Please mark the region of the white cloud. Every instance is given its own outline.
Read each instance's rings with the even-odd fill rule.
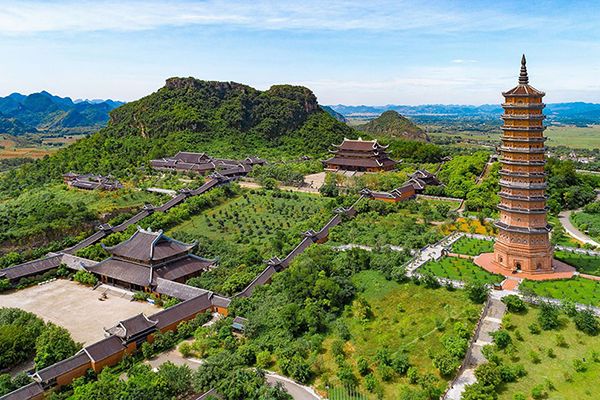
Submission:
[[[241,0],[171,1],[80,1],[68,0],[55,2],[35,0],[11,1],[0,1],[0,33],[11,35],[59,31],[101,31],[108,30],[125,31],[146,30],[169,26],[206,25],[228,25],[259,29],[353,30],[400,31],[431,28],[431,32],[499,31],[518,28],[534,29],[548,22],[545,18],[533,16],[517,18],[513,15],[501,13],[498,9],[458,10],[451,5],[439,4],[437,9],[430,5],[404,1],[383,0],[368,2],[354,0],[350,1],[330,1],[325,5],[319,0],[291,1],[271,1],[267,0],[245,1]]]
[[[458,64],[461,64],[476,63],[477,61],[478,60],[468,59],[454,59],[453,58],[452,63]]]

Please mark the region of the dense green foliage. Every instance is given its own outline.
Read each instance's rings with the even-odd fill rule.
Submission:
[[[82,346],[74,342],[66,330],[51,323],[44,324],[42,320],[31,313],[12,308],[0,308],[0,369],[15,367],[19,364],[35,357],[35,366],[38,370],[69,357],[76,353]]]
[[[35,343],[37,338],[44,329],[44,322],[33,314],[18,309],[10,308],[0,308],[0,369],[10,368],[18,364],[31,358],[35,355]]]
[[[48,322],[45,327],[36,339],[35,348],[36,353],[35,358],[35,365],[38,370],[47,367],[71,356],[81,349],[81,344],[74,342],[69,333],[66,329]]]
[[[548,205],[553,213],[557,213],[563,209],[576,209],[583,206],[597,198],[594,188],[600,186],[600,179],[592,175],[581,175],[576,173],[576,168],[574,163],[570,161],[564,161],[554,158],[550,158],[547,163],[546,170],[549,174],[548,181],[549,186],[548,191],[550,197],[548,201]]]
[[[112,112],[108,127],[64,149],[59,150],[56,154],[9,172],[0,181],[0,191],[14,191],[20,188],[35,186],[53,179],[70,170],[106,174],[111,173],[119,177],[138,174],[138,168],[145,165],[149,159],[172,155],[180,150],[207,152],[216,156],[245,157],[253,153],[261,155],[318,155],[324,153],[332,143],[340,143],[344,137],[356,137],[354,131],[319,108],[315,96],[307,88],[284,85],[274,86],[263,92],[244,85],[233,83],[200,81],[192,78],[171,78],[160,90],[139,100],[125,104]]]

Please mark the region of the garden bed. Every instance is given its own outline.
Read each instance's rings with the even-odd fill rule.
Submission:
[[[505,278],[503,276],[489,273],[475,264],[470,260],[456,257],[445,257],[437,261],[430,261],[418,269],[418,272],[423,273],[429,272],[439,277],[466,282],[499,283]]]
[[[486,240],[467,237],[463,236],[452,245],[451,252],[464,255],[477,256],[483,253],[488,253],[493,251],[494,242],[490,240]]]
[[[519,287],[522,289],[528,289],[539,296],[571,301],[582,304],[596,306],[600,305],[600,281],[593,280],[577,277],[569,279],[546,281],[536,281],[524,280]]]

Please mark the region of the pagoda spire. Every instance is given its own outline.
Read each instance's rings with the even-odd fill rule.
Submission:
[[[521,84],[525,85],[529,82],[526,65],[526,59],[524,53],[522,56],[520,73],[518,82]]]

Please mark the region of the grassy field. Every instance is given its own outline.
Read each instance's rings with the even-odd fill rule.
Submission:
[[[583,149],[596,148],[600,147],[600,125],[586,127],[564,126],[549,126],[545,132],[545,136],[548,137],[547,146],[563,146],[576,149],[579,148]],[[443,139],[461,139],[460,145],[471,144],[491,144],[500,142],[500,129],[496,132],[463,131],[451,132],[431,132],[429,135],[434,139],[438,138]]]
[[[441,227],[443,235],[447,235],[455,231],[458,231],[467,233],[487,235],[491,236],[495,234],[493,224],[489,222],[485,221],[481,221],[477,219],[461,217],[455,221],[450,223],[445,224]]]
[[[551,126],[546,129],[545,136],[548,137],[547,146],[564,146],[574,148],[580,148],[587,149],[600,147],[600,126],[598,125],[587,127],[563,126]]]
[[[546,396],[540,398],[558,400],[589,399],[598,399],[600,395],[599,383],[600,369],[600,362],[596,361],[598,356],[594,356],[591,352],[600,350],[600,336],[589,336],[577,330],[571,320],[566,315],[561,317],[562,325],[558,330],[542,331],[538,335],[530,333],[528,326],[537,321],[538,309],[530,308],[527,313],[521,315],[510,314],[511,322],[515,328],[510,331],[517,359],[511,360],[517,364],[522,364],[527,372],[526,376],[513,383],[508,383],[501,385],[498,395],[498,400],[513,400],[516,393],[524,394],[526,399],[530,399],[532,388],[539,385],[545,387]],[[574,360],[584,360],[586,370],[578,372],[574,367]],[[566,344],[561,346],[557,345],[557,335],[562,335]],[[531,355],[533,351],[540,359],[540,363],[534,363]],[[524,337],[522,341],[515,338],[515,329]],[[505,362],[510,363],[508,356],[504,355]],[[552,386],[555,388],[548,391],[547,386]],[[554,354],[548,355],[550,348]]]
[[[457,322],[463,322],[468,329],[472,331],[481,307],[472,305],[463,291],[448,291],[444,289],[429,289],[409,283],[401,284],[387,280],[377,271],[363,271],[353,276],[353,281],[361,291],[359,296],[369,304],[372,315],[367,320],[357,317],[352,309],[347,309],[341,319],[349,329],[351,338],[344,346],[345,357],[358,378],[356,361],[358,357],[364,357],[382,386],[384,399],[397,399],[404,388],[413,387],[405,376],[396,377],[388,382],[382,382],[379,377],[376,357],[378,350],[386,348],[392,353],[401,350],[406,350],[411,365],[417,368],[420,374],[431,373],[437,378],[440,387],[445,386],[446,379],[440,377],[429,356],[443,348],[441,337]],[[324,351],[320,358],[322,372],[316,382],[316,387],[323,387],[326,380],[331,388],[339,386],[340,382],[336,375],[338,368],[332,352],[332,343],[338,338],[331,334],[324,342]],[[366,394],[364,378],[359,378],[359,389]],[[373,394],[368,394],[366,398],[373,399],[377,397]]]
[[[562,251],[555,251],[554,256],[558,259],[571,265],[577,268],[578,271],[583,273],[600,276],[600,257],[596,256],[587,255],[570,252]]]
[[[492,241],[471,238],[463,236],[457,241],[452,245],[451,251],[454,253],[467,255],[476,256],[482,253],[493,252],[493,248],[494,242]]]
[[[301,240],[301,233],[309,229],[318,230],[333,216],[332,211],[331,201],[319,196],[301,193],[285,194],[288,198],[278,197],[272,192],[250,192],[227,202],[220,206],[194,217],[170,230],[169,235],[180,232],[199,239],[206,238],[211,241],[222,241],[234,246],[241,247],[256,246],[264,257],[282,256]]]
[[[0,135],[0,159],[21,158],[41,158],[54,152],[59,149],[46,146],[35,146],[33,145],[21,146],[13,139],[9,136],[5,135]]]
[[[419,272],[430,272],[437,276],[466,282],[500,283],[504,278],[502,276],[489,273],[476,265],[471,260],[455,257],[445,257],[438,261],[429,261],[426,264],[419,268]]]
[[[576,277],[569,279],[546,281],[536,281],[524,280],[520,286],[521,289],[529,289],[539,296],[555,298],[561,300],[568,300],[583,304],[596,306],[600,305],[600,281],[597,281]]]

